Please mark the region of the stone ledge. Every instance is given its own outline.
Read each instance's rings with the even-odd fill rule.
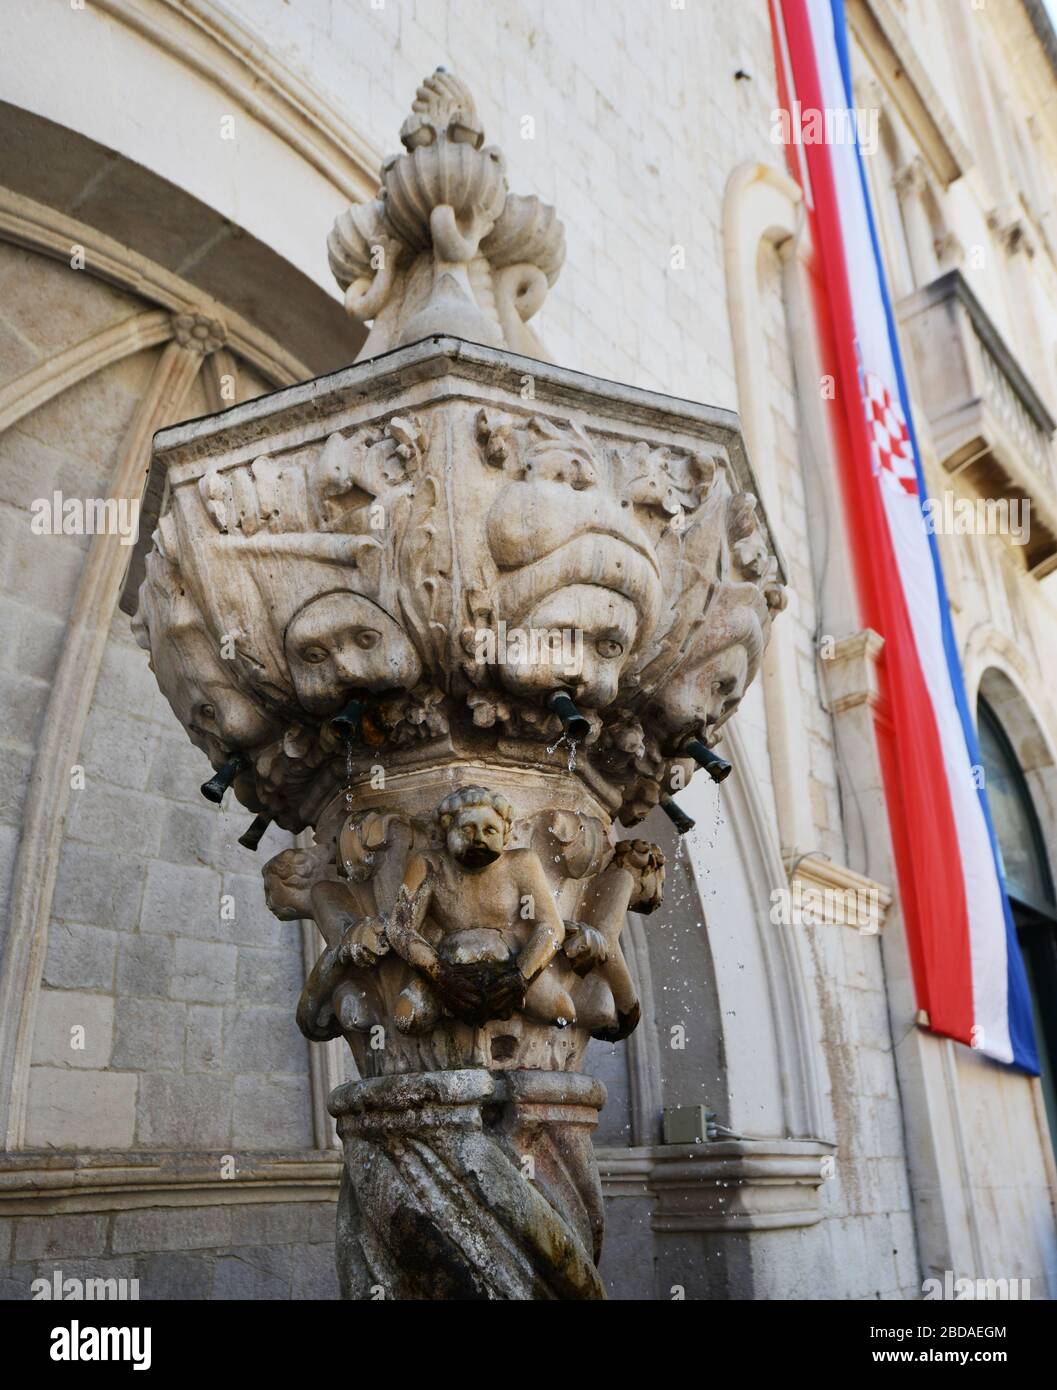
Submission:
[[[650,1225],[656,1232],[724,1232],[795,1227],[815,1224],[822,1217],[818,1191],[824,1179],[822,1160],[834,1154],[834,1146],[818,1140],[761,1139],[724,1141],[694,1145],[651,1146],[632,1149],[598,1149],[596,1154],[606,1196],[649,1196],[655,1202]]]
[[[0,1216],[41,1216],[65,1213],[257,1203],[336,1202],[341,1169],[338,1152],[308,1150],[294,1153],[253,1153],[239,1160],[236,1178],[219,1177],[221,1153],[141,1152],[102,1152],[90,1154],[38,1151],[0,1154]],[[699,1145],[643,1146],[626,1149],[599,1147],[596,1154],[605,1197],[650,1197],[655,1203],[652,1225],[658,1231],[769,1229],[813,1224],[821,1218],[817,1192],[823,1180],[821,1159],[833,1153],[833,1146],[820,1141],[779,1140],[727,1141]]]
[[[308,1150],[299,1152],[235,1154],[236,1176],[227,1179],[220,1176],[224,1152],[115,1152],[81,1153],[38,1151],[0,1154],[0,1216],[120,1210],[142,1207],[177,1207],[272,1202],[336,1201],[342,1163],[337,1151]]]

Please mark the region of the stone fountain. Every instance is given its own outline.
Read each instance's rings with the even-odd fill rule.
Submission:
[[[553,367],[529,324],[564,261],[563,227],[545,203],[508,193],[502,153],[488,145],[466,86],[440,69],[422,85],[400,136],[405,151],[383,162],[379,197],[340,216],[329,238],[330,261],[352,315],[373,325],[352,367],[158,434],[154,458],[167,483],[134,625],[161,688],[190,737],[217,771],[202,791],[218,801],[228,789],[256,818],[241,842],[252,850],[270,821],[299,838],[263,867],[268,905],[283,921],[314,920],[323,948],[298,1003],[299,1028],[314,1041],[345,1037],[360,1075],[330,1095],[345,1158],[336,1250],[345,1298],[604,1298],[598,1271],[604,1212],[591,1138],[605,1089],[580,1069],[589,1039],[623,1040],[639,1022],[635,986],[620,946],[627,911],[649,913],[661,903],[665,858],[650,842],[617,835],[660,805],[686,826],[673,796],[700,764],[718,780],[730,767],[710,749],[756,671],[783,590],[735,415]]]

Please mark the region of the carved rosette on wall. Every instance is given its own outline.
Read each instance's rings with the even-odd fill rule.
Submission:
[[[528,300],[515,287],[552,281],[561,262],[561,229],[549,208],[507,196],[500,157],[486,148],[468,93],[441,73],[425,83],[402,135],[408,153],[385,163],[381,199],[338,220],[330,250],[355,312],[376,315],[372,351],[407,343],[383,357],[158,435],[155,448],[169,482],[134,626],[175,714],[218,773],[203,790],[217,800],[227,787],[258,818],[242,842],[253,847],[269,820],[292,832],[315,831],[311,846],[285,850],[264,866],[268,905],[282,920],[315,920],[325,945],[299,1001],[298,1024],[309,1039],[346,1038],[361,1075],[330,1098],[347,1157],[339,1224],[339,1261],[346,1297],[600,1297],[601,1203],[589,1136],[605,1091],[578,1072],[589,1038],[624,1039],[638,1023],[638,999],[619,941],[627,911],[651,912],[662,899],[664,856],[645,840],[619,837],[713,757],[709,751],[757,670],[782,590],[774,548],[755,498],[735,416],[568,372],[522,356]],[[370,276],[370,243],[388,248]]]

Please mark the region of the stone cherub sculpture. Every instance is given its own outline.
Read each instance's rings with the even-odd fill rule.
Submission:
[[[628,1037],[640,1020],[636,990],[619,942],[628,911],[651,912],[661,903],[665,859],[656,846],[641,840],[623,840],[601,857],[602,868],[583,880],[574,919],[563,920],[538,851],[510,846],[515,814],[505,796],[473,784],[445,796],[432,817],[433,843],[415,850],[411,823],[389,813],[368,812],[346,833],[365,866],[346,861],[351,875],[344,878],[315,851],[286,850],[265,867],[268,904],[282,918],[315,918],[327,946],[308,979],[297,1014],[301,1028],[312,1040],[367,1032],[374,1023],[389,1021],[405,1037],[422,1037],[447,1022],[475,1027],[517,1016],[561,1030],[575,1025],[608,1042]],[[390,845],[393,823],[402,822],[408,837],[399,886],[390,909],[380,909],[365,861]]]
[[[573,999],[546,968],[564,941],[565,929],[540,861],[534,850],[507,848],[513,824],[513,810],[505,796],[471,785],[449,795],[440,803],[434,820],[444,841],[442,850],[411,854],[396,902],[386,922],[389,945],[417,972],[396,1001],[395,1023],[402,1032],[424,1032],[436,1025],[443,1009],[470,1024],[509,1017],[517,1009],[543,1023],[565,1026],[576,1020]]]

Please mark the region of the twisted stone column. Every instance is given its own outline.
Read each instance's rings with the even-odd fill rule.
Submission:
[[[600,1082],[578,1074],[513,1070],[497,1076],[479,1068],[454,1071],[374,1078],[337,1087],[329,1102],[344,1148],[346,1167],[338,1213],[338,1264],[343,1296],[352,1299],[599,1299],[605,1296],[595,1265],[602,1245],[602,1194],[590,1138],[606,1093]]]

